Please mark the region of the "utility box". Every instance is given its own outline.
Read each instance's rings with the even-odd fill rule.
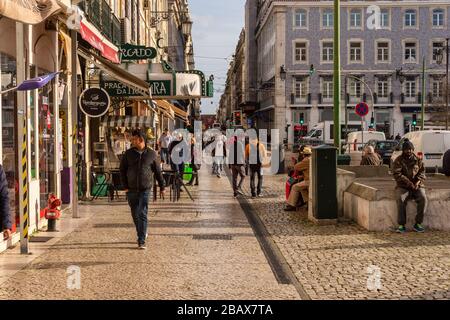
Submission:
[[[319,224],[333,224],[337,222],[338,213],[337,192],[337,149],[331,146],[323,145],[312,149],[310,185],[309,206],[309,219]]]

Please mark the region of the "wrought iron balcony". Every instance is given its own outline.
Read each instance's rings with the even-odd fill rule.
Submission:
[[[80,8],[84,11],[88,20],[99,29],[99,31],[115,45],[120,45],[121,41],[121,31],[120,22],[118,18],[114,15],[108,3],[104,0],[83,0],[78,4]]]

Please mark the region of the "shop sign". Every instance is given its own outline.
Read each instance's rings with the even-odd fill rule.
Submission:
[[[155,48],[151,47],[139,46],[128,44],[126,44],[120,47],[121,55],[121,61],[138,60],[153,59],[157,57],[157,52]]]
[[[118,81],[107,81],[101,81],[101,87],[111,96],[116,97],[120,96],[123,97],[127,97],[140,96],[141,94],[133,89]],[[171,80],[154,80],[148,81],[150,88],[151,86],[152,97],[160,97],[171,96]]]
[[[62,139],[62,158],[65,162],[67,159],[67,136],[67,132],[66,128],[67,124],[67,114],[66,110],[61,110],[60,108],[59,112],[61,121]]]
[[[104,89],[100,88],[90,88],[84,90],[81,94],[79,100],[79,104],[82,111],[89,117],[100,117],[104,115],[108,111],[110,104],[110,98],[108,94]]]

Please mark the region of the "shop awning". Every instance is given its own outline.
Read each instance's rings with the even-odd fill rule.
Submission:
[[[187,112],[177,107],[165,100],[154,100],[155,103],[162,108],[166,110],[171,110],[171,114],[172,114],[179,117],[180,118],[185,121],[187,121],[188,116]]]
[[[0,0],[0,15],[19,22],[32,25],[37,24],[42,22],[48,18],[62,9],[60,5],[55,0],[39,1],[39,6],[36,0]]]
[[[155,127],[155,118],[152,114],[152,116],[110,116],[104,117],[103,122],[102,120],[102,125],[106,127],[116,127],[139,128],[151,128]]]
[[[96,27],[90,23],[84,17],[80,23],[80,28],[79,32],[84,40],[86,41],[93,47],[100,51],[101,55],[112,62],[118,64],[120,63],[120,58],[119,49],[104,37]]]
[[[151,96],[150,88],[148,83],[136,77],[132,74],[125,70],[117,66],[96,54],[91,52],[84,48],[79,47],[78,52],[79,55],[88,60],[93,62],[95,65],[106,73],[111,77],[119,81],[128,87],[132,88],[134,90],[139,92],[143,95],[147,96]]]
[[[171,104],[164,100],[152,100],[158,107],[162,112],[166,114],[169,118],[174,119],[175,115],[175,113],[173,109]]]

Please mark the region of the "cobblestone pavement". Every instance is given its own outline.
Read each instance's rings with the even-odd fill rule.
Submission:
[[[369,232],[353,223],[343,222],[333,226],[318,226],[307,220],[307,211],[283,212],[285,183],[286,175],[264,176],[263,198],[247,199],[262,221],[299,281],[311,299],[450,299],[450,232],[427,231],[424,235],[410,232],[405,234]],[[248,187],[243,191],[250,196]],[[380,278],[377,282],[378,270]],[[381,284],[377,291],[377,283]],[[248,178],[245,185],[249,183]]]
[[[64,237],[45,253],[3,283],[0,289],[0,299],[208,299],[300,299],[294,285],[281,285],[277,281],[239,204],[233,197],[228,179],[209,176],[209,169],[203,168],[200,187],[192,187],[196,200],[195,204],[188,200],[184,191],[182,201],[178,203],[162,202],[150,206],[148,249],[144,251],[137,250],[136,235],[127,205],[93,206],[89,207],[95,215],[82,227]],[[67,268],[72,265],[81,267],[81,289],[69,290],[67,286],[68,278]],[[208,235],[231,235],[233,240],[197,240],[192,237]]]

